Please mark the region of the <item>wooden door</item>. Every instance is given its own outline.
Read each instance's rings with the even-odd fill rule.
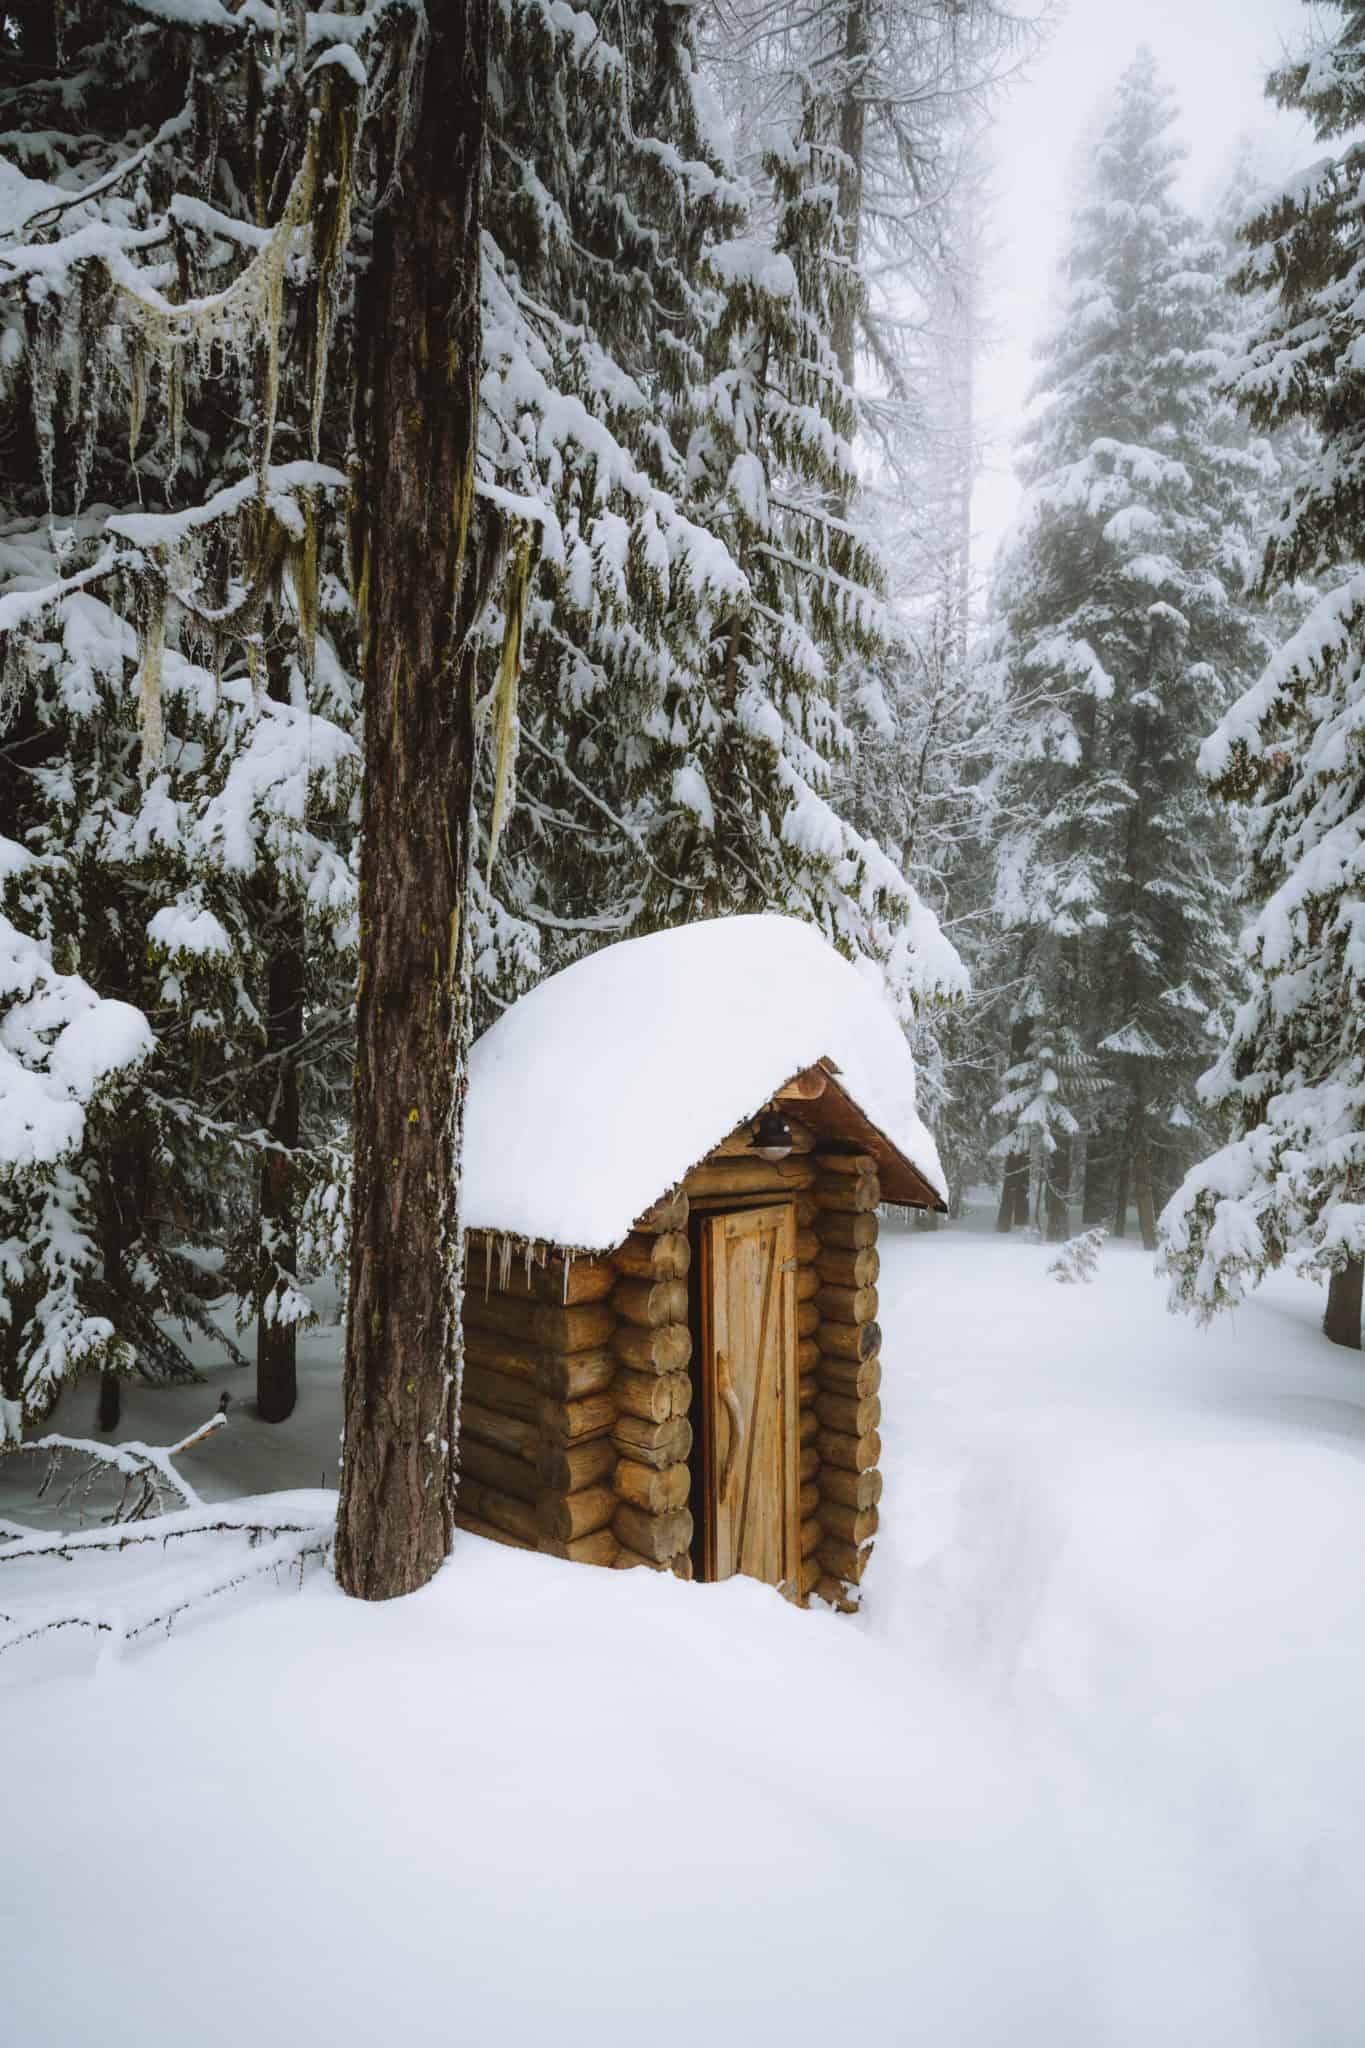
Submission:
[[[797,1576],[799,1552],[794,1210],[790,1203],[707,1217],[701,1231],[701,1355],[703,1454],[706,1504],[703,1571],[708,1581],[742,1573],[776,1586]]]

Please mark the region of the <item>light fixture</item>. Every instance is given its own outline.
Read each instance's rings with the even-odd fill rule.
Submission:
[[[752,1144],[754,1151],[765,1160],[776,1162],[789,1156],[793,1148],[791,1129],[784,1115],[774,1108],[768,1108],[758,1119],[753,1131]]]

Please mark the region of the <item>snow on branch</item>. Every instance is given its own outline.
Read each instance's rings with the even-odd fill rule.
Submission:
[[[245,1538],[245,1549],[214,1544],[211,1555],[194,1567],[140,1579],[111,1599],[108,1586],[87,1598],[46,1600],[16,1611],[0,1610],[0,1653],[59,1630],[80,1627],[124,1642],[173,1622],[180,1614],[249,1581],[288,1568],[301,1574],[308,1559],[326,1557],[334,1535],[335,1499],[324,1492],[285,1493],[209,1507],[175,1470],[172,1460],[223,1428],[226,1416],[221,1411],[172,1446],[154,1447],[136,1441],[113,1446],[54,1434],[14,1448],[51,1454],[52,1464],[38,1495],[44,1493],[62,1457],[71,1453],[83,1461],[62,1500],[86,1490],[96,1476],[111,1469],[124,1477],[123,1495],[104,1526],[48,1532],[0,1521],[0,1565],[56,1558],[71,1563],[94,1551],[118,1553],[188,1539]],[[176,1492],[184,1505],[169,1512],[160,1512],[165,1491]]]
[[[252,1580],[288,1567],[301,1573],[309,1557],[325,1557],[332,1541],[333,1523],[330,1509],[326,1518],[301,1526],[235,1523],[230,1517],[203,1518],[201,1526],[165,1531],[167,1536],[242,1531],[248,1535],[248,1551],[214,1559],[200,1569],[150,1582],[133,1601],[125,1598],[114,1611],[101,1599],[66,1602],[23,1614],[0,1614],[0,1653],[64,1628],[83,1628],[127,1642],[162,1626],[168,1629],[182,1613]],[[149,1526],[146,1540],[154,1540],[160,1532]],[[7,1561],[15,1552],[0,1550],[0,1559]],[[102,1547],[121,1547],[108,1541]]]
[[[1105,1227],[1093,1227],[1068,1240],[1056,1256],[1048,1263],[1047,1272],[1061,1284],[1087,1284],[1094,1279],[1101,1252],[1108,1235]]]
[[[114,1444],[53,1434],[12,1446],[14,1452],[50,1453],[50,1466],[37,1495],[41,1499],[51,1486],[65,1454],[74,1454],[84,1461],[58,1498],[61,1507],[87,1495],[94,1481],[111,1470],[124,1478],[123,1492],[108,1521],[119,1524],[142,1521],[161,1514],[166,1493],[177,1494],[183,1507],[198,1510],[204,1505],[196,1490],[176,1470],[171,1459],[206,1440],[225,1425],[226,1395],[222,1407],[207,1422],[171,1446],[157,1447],[136,1441]],[[0,1553],[8,1559],[14,1552]]]

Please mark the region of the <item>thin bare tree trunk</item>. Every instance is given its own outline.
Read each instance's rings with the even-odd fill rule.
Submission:
[[[429,1581],[450,1550],[457,1467],[462,1259],[458,1194],[469,1035],[468,883],[474,762],[472,621],[476,578],[470,568],[480,353],[479,208],[488,53],[488,0],[436,0],[427,7],[431,35],[400,186],[378,219],[364,291],[359,432],[366,465],[359,508],[366,597],[364,670],[366,753],[363,789],[355,1176],[345,1395],[345,1439],[336,1551],[337,1578],[348,1593],[375,1600],[403,1594]]]
[[[839,145],[842,159],[837,188],[837,213],[840,230],[840,252],[852,270],[859,259],[866,117],[865,74],[869,43],[866,0],[850,0],[845,16],[844,43],[844,68],[839,115]],[[856,324],[851,296],[839,303],[834,312],[831,340],[844,380],[851,391],[854,387]]]
[[[268,1109],[267,1128],[273,1147],[262,1160],[260,1189],[261,1269],[258,1285],[256,1383],[258,1417],[267,1422],[283,1421],[292,1413],[297,1399],[296,1322],[271,1320],[263,1311],[280,1267],[294,1274],[298,1257],[296,1198],[292,1155],[300,1142],[299,1072],[291,1048],[297,1048],[303,1032],[304,991],[303,932],[281,934],[269,964],[267,991],[267,1047],[278,1056],[267,1069],[272,1078],[272,1099]]]
[[[1126,1142],[1119,1161],[1116,1183],[1113,1222],[1113,1234],[1118,1240],[1125,1237],[1129,1202],[1130,1160],[1129,1151]]]
[[[996,1222],[996,1233],[1006,1234],[1014,1228],[1027,1226],[1029,1199],[1029,1155],[1024,1151],[1007,1155]],[[1032,1027],[1030,1018],[1016,1018],[1011,1028],[1008,1066],[1013,1069],[1022,1062],[1028,1050]]]
[[[1133,1158],[1133,1180],[1138,1222],[1144,1248],[1154,1253],[1157,1244],[1155,1208],[1150,1151],[1147,1138],[1144,1134],[1139,1139]]]
[[[102,1371],[99,1377],[97,1405],[97,1427],[101,1433],[109,1434],[118,1428],[121,1418],[122,1379],[116,1372]]]
[[[1329,1340],[1339,1345],[1360,1350],[1362,1346],[1362,1299],[1365,1294],[1365,1261],[1355,1259],[1331,1273],[1323,1330]]]
[[[1053,1155],[1045,1163],[1045,1184],[1044,1188],[1046,1241],[1054,1243],[1066,1241],[1070,1233],[1069,1200],[1073,1151],[1071,1139],[1061,1139]]]

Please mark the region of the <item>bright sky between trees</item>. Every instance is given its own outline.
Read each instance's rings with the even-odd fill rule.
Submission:
[[[1284,116],[1264,98],[1264,76],[1286,46],[1293,48],[1312,22],[1303,0],[1133,0],[1118,10],[1107,0],[1071,0],[1043,55],[1002,103],[994,137],[995,193],[987,272],[987,318],[996,340],[981,368],[980,419],[990,442],[976,496],[979,568],[985,573],[1020,499],[1012,468],[1013,440],[1025,411],[1034,373],[1032,349],[1052,317],[1057,266],[1067,247],[1075,160],[1093,122],[1140,43],[1147,43],[1181,103],[1181,135],[1190,151],[1182,180],[1185,202],[1202,208],[1219,192],[1239,137],[1246,133],[1263,141],[1270,176],[1312,156],[1316,146],[1301,121]]]

